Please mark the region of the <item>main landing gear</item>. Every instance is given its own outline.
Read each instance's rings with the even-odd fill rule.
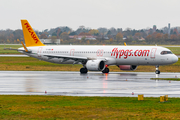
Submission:
[[[82,74],[86,74],[88,71],[86,67],[84,67],[80,69],[80,73]],[[109,68],[106,67],[102,72],[103,73],[109,73]]]
[[[84,67],[80,69],[80,73],[82,74],[86,74],[88,71],[86,67]]]
[[[160,74],[159,68],[158,64],[156,67],[155,65],[156,68],[155,74],[156,72],[156,74]]]
[[[109,68],[106,67],[102,72],[103,73],[109,73]]]

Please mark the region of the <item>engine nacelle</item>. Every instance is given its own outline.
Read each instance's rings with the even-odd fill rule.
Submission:
[[[132,70],[130,71],[136,70],[137,66],[138,65],[119,65],[118,67],[122,70]]]
[[[100,71],[104,70],[105,66],[105,62],[101,60],[88,60],[86,64],[86,68],[91,71]]]

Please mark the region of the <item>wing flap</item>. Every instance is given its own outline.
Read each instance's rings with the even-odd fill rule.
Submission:
[[[77,61],[82,60],[88,60],[88,58],[86,57],[73,56],[59,55],[43,55],[46,56],[50,58],[62,58],[66,60],[66,61],[70,59],[73,60]]]
[[[107,59],[103,58],[97,58],[87,57],[73,56],[59,55],[50,55],[46,54],[48,55],[42,55],[48,57],[48,59],[57,58],[62,58],[63,59],[62,62],[65,62],[69,60],[72,60],[77,61],[73,63],[75,64],[79,62],[85,62],[89,60],[95,60],[100,59],[104,61],[107,61]]]

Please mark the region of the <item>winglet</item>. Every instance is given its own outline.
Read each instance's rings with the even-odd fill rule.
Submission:
[[[22,27],[25,41],[26,47],[35,46],[45,46],[39,39],[38,37],[32,28],[27,20],[21,20]]]
[[[126,46],[127,46],[125,41],[124,44]]]

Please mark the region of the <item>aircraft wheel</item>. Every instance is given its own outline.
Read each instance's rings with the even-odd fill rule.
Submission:
[[[109,73],[109,68],[105,68],[102,72],[103,73]]]
[[[160,74],[160,71],[158,70],[155,71],[156,74]]]
[[[88,72],[87,68],[81,68],[80,71],[80,73],[84,74]]]
[[[156,71],[155,72],[156,74],[160,74],[159,67],[159,65],[154,66],[156,67]]]

